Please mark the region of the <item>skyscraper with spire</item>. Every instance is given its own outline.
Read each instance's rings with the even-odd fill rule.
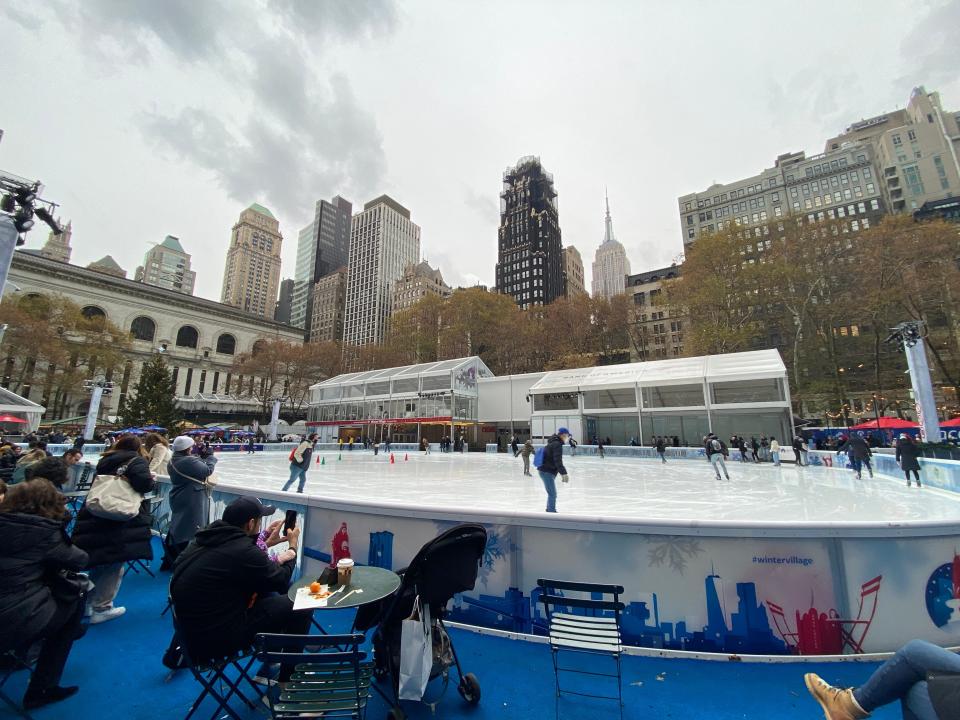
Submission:
[[[605,229],[604,239],[596,253],[592,268],[593,273],[592,284],[592,293],[594,297],[601,297],[610,298],[616,295],[624,293],[626,289],[626,276],[630,274],[630,265],[624,247],[614,236],[608,196],[605,191],[606,206]]]

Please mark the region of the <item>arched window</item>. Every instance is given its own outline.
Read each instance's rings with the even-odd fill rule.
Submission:
[[[88,320],[103,319],[107,318],[104,310],[97,306],[89,305],[83,307],[81,310],[82,315]]]
[[[224,333],[219,336],[217,341],[216,350],[217,353],[228,354],[232,355],[235,354],[236,344],[236,340],[234,336],[228,333]]]
[[[176,341],[176,346],[179,347],[197,348],[198,344],[198,331],[191,326],[184,325],[180,328],[177,334]]]
[[[155,338],[156,326],[154,321],[148,317],[144,316],[139,316],[132,321],[130,332],[132,337],[137,340],[152,342]]]
[[[266,344],[266,340],[260,339],[253,343],[251,353],[252,357],[258,355],[264,348]]]

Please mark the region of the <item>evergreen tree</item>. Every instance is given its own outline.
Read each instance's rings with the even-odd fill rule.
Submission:
[[[171,373],[162,355],[157,354],[150,362],[144,365],[138,382],[135,388],[124,400],[118,412],[123,426],[134,427],[155,424],[166,428],[171,436],[175,433],[176,428],[181,421],[182,415],[176,404],[175,395],[175,384]]]

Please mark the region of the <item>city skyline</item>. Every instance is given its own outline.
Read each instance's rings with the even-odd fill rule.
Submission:
[[[109,253],[131,273],[155,238],[176,235],[201,258],[222,258],[229,241],[229,228],[240,209],[256,202],[274,210],[284,234],[283,277],[293,276],[296,231],[309,223],[317,197],[367,198],[390,192],[415,209],[424,231],[423,252],[452,285],[494,284],[497,176],[505,165],[526,154],[537,154],[556,175],[564,240],[591,259],[600,241],[596,226],[604,183],[618,196],[617,224],[636,272],[669,265],[681,250],[677,196],[752,174],[786,151],[820,152],[823,142],[859,120],[901,107],[916,84],[940,91],[946,107],[958,107],[957,48],[947,30],[960,22],[957,3],[885,2],[867,17],[852,7],[825,5],[832,20],[827,28],[813,23],[818,9],[781,8],[776,21],[807,37],[808,52],[785,70],[760,68],[748,84],[702,83],[706,66],[749,67],[758,54],[779,52],[780,34],[760,32],[771,11],[759,2],[722,38],[713,32],[729,20],[723,7],[651,7],[608,3],[589,10],[573,4],[552,8],[536,3],[514,8],[516,22],[504,29],[496,6],[476,10],[469,33],[444,33],[462,21],[456,9],[413,2],[403,7],[386,1],[366,3],[361,11],[333,5],[324,24],[309,6],[269,7],[260,23],[248,8],[225,14],[216,2],[171,9],[165,25],[136,7],[114,18],[98,3],[4,9],[10,44],[9,102],[16,98],[18,112],[5,112],[0,167],[42,180],[76,230],[74,263],[82,266]],[[533,90],[509,69],[534,58],[551,57],[556,69],[543,87]],[[839,49],[851,25],[875,39],[854,64],[842,63]],[[197,262],[197,296],[218,297],[217,260]],[[392,111],[409,95],[415,76],[419,102],[432,109],[426,119]],[[663,59],[680,40],[689,50],[662,73]],[[548,22],[537,42],[521,41],[523,27]],[[450,183],[433,182],[443,166],[458,168]],[[572,24],[582,28],[575,45],[558,31]],[[645,27],[660,28],[638,47],[633,37]],[[71,125],[63,124],[63,102],[72,103]],[[894,15],[908,18],[906,28],[882,21]],[[100,40],[82,46],[80,28]],[[44,239],[33,232],[27,246],[38,249]]]

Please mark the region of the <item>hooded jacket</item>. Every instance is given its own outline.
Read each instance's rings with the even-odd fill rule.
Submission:
[[[217,459],[213,454],[203,459],[192,455],[187,450],[174,454],[167,467],[172,488],[169,493],[169,502],[171,513],[168,542],[175,544],[186,543],[192,540],[198,530],[207,524],[207,497],[204,484],[208,477],[213,474]]]
[[[548,441],[544,451],[543,462],[537,469],[541,471],[553,475],[568,475],[562,460],[564,443],[558,435],[554,434]]]
[[[896,445],[896,461],[900,463],[902,471],[915,471],[919,472],[921,468],[919,462],[920,450],[916,443],[909,440],[899,439]]]
[[[852,459],[863,460],[870,457],[872,453],[869,446],[861,436],[851,434],[837,449],[837,453],[846,451]]]
[[[248,629],[248,613],[258,595],[287,592],[294,567],[294,562],[279,564],[271,560],[256,544],[256,538],[246,535],[243,529],[218,520],[198,532],[194,540],[177,559],[170,585],[178,626],[189,651],[195,659],[206,660],[230,654],[252,643],[253,638]]]
[[[98,517],[90,513],[85,506],[80,510],[73,534],[73,541],[75,545],[88,553],[90,567],[138,559],[152,560],[151,532],[152,520],[148,503],[141,503],[140,513],[128,521],[118,521]],[[96,470],[98,475],[113,475],[122,465],[127,465],[125,476],[133,488],[142,495],[153,490],[154,484],[147,461],[134,451],[120,451],[100,458]]]
[[[40,637],[59,606],[48,585],[50,577],[62,569],[79,570],[86,566],[88,558],[86,553],[72,545],[66,535],[61,522],[31,514],[6,512],[0,514],[0,576],[0,650],[17,649],[34,639]]]

